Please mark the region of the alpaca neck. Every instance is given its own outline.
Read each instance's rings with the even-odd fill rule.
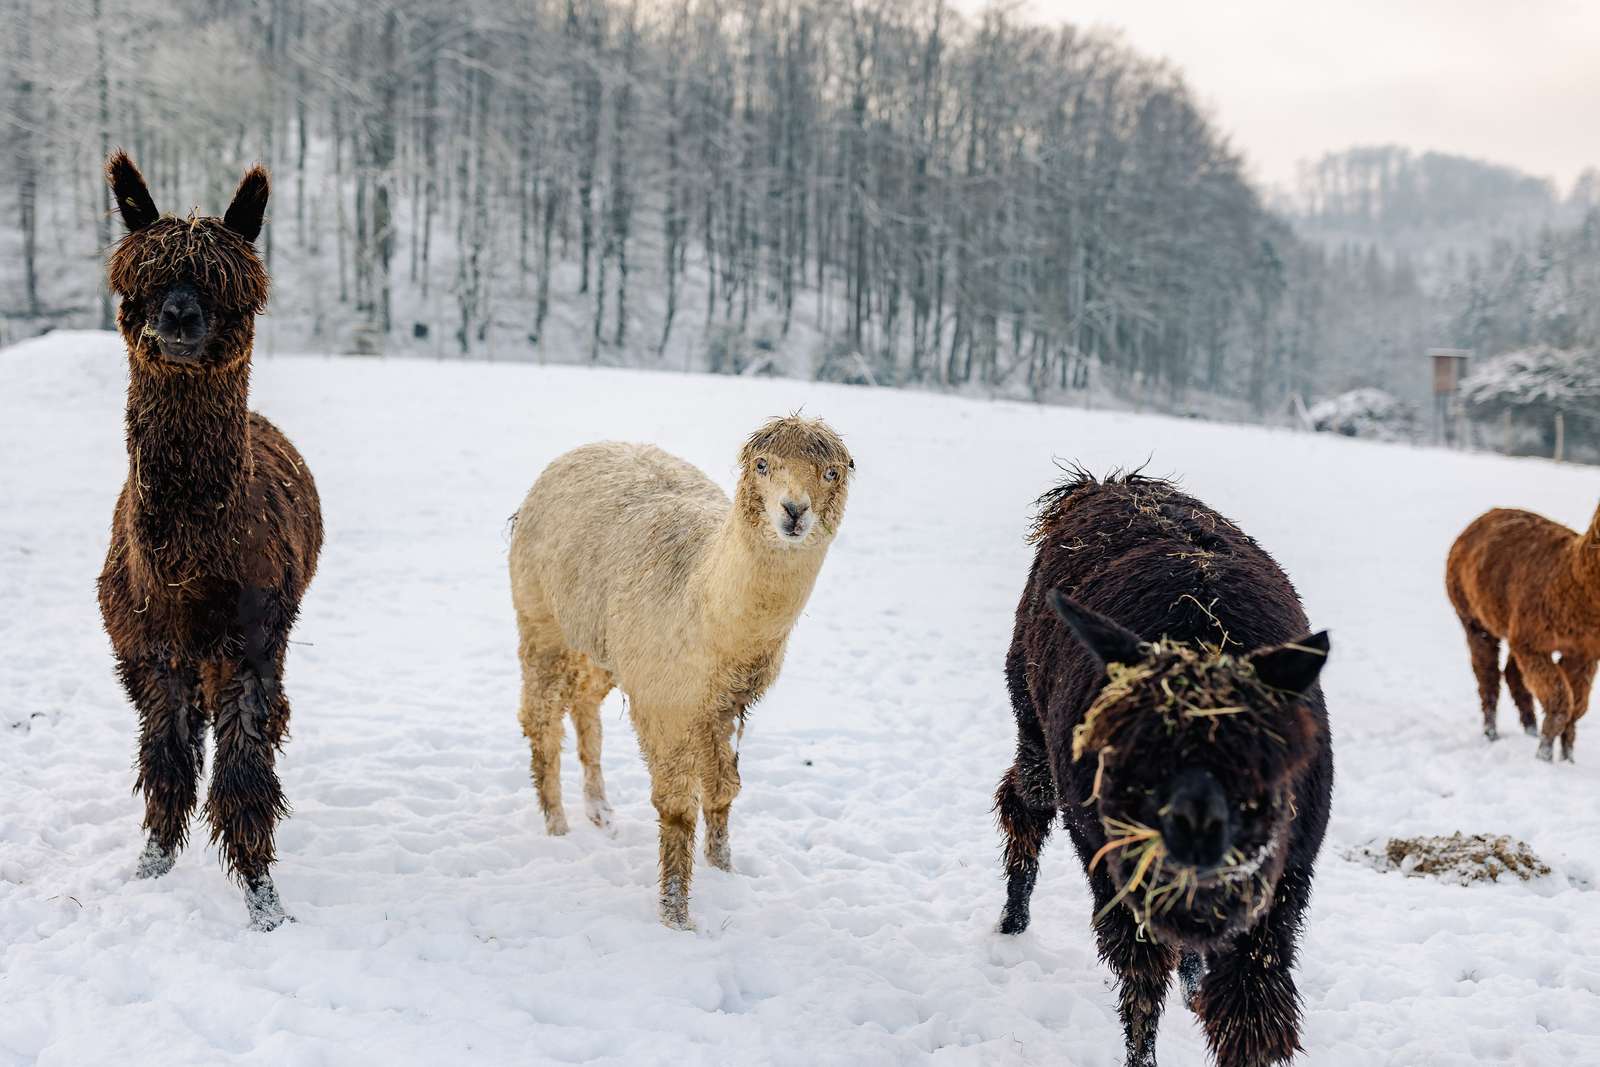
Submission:
[[[765,544],[748,526],[745,518],[735,508],[720,530],[701,574],[703,613],[715,643],[727,650],[740,649],[764,650],[782,645],[809,597],[826,552],[826,543],[789,550]]]
[[[1600,590],[1600,508],[1597,509],[1587,529],[1573,548],[1574,558],[1574,568],[1579,578],[1587,584],[1591,589]]]
[[[191,372],[152,369],[137,355],[131,361],[126,420],[131,502],[137,534],[150,554],[191,565],[225,552],[231,543],[226,531],[243,515],[243,496],[251,465],[247,402],[249,362],[243,359],[226,368]]]

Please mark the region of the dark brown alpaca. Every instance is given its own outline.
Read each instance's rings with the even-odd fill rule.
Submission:
[[[1526,733],[1539,735],[1538,757],[1551,761],[1555,739],[1560,738],[1563,759],[1572,761],[1576,722],[1585,714],[1600,652],[1600,509],[1584,535],[1528,511],[1495,508],[1472,522],[1454,542],[1447,560],[1446,589],[1465,631],[1482,706],[1484,734],[1492,741],[1497,738],[1496,717],[1500,678],[1500,642],[1510,646],[1503,675]],[[1536,728],[1533,700],[1536,696],[1545,711],[1542,730]]]
[[[1326,634],[1311,635],[1294,588],[1269,555],[1228,520],[1166,482],[1131,476],[1100,481],[1081,473],[1041,499],[1034,564],[1020,602],[1006,669],[1018,734],[1016,759],[996,790],[996,808],[1005,837],[1007,899],[999,931],[1012,935],[1026,930],[1042,846],[1060,815],[1080,857],[1094,898],[1092,923],[1101,957],[1116,974],[1128,1067],[1154,1067],[1157,1025],[1173,973],[1178,972],[1217,1062],[1225,1067],[1268,1067],[1298,1052],[1300,1005],[1291,970],[1331,801],[1332,757],[1326,710],[1317,680],[1328,650]]]
[[[108,177],[129,233],[111,251],[109,285],[122,298],[117,321],[128,350],[130,374],[126,422],[129,474],[115,507],[110,548],[99,582],[99,602],[124,686],[141,717],[136,787],[145,797],[144,825],[149,836],[135,876],[157,877],[172,869],[197,799],[207,721],[215,732],[214,767],[204,810],[225,864],[243,885],[252,927],[271,930],[287,918],[271,879],[276,821],[288,811],[273,764],[286,733],[290,708],[281,683],[287,639],[321,550],[322,528],[317,490],[301,457],[275,427],[246,408],[255,317],[267,303],[267,274],[252,245],[260,230],[268,195],[268,174],[259,166],[246,173],[224,218],[160,216],[137,168],[120,150],[108,161]]]

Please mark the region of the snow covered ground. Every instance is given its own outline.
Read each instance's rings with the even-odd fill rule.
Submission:
[[[1282,560],[1335,649],[1325,680],[1335,731],[1339,784],[1299,970],[1310,1064],[1600,1064],[1600,719],[1580,727],[1577,765],[1542,765],[1520,732],[1492,746],[1482,740],[1464,644],[1442,594],[1443,556],[1454,533],[1489,505],[1521,505],[1581,526],[1600,495],[1596,470],[1169,419],[764,380],[526,366],[284,357],[259,360],[253,401],[300,445],[322,488],[329,540],[288,664],[294,733],[280,766],[296,813],[281,829],[278,885],[298,924],[256,935],[212,851],[195,844],[160,882],[128,880],[141,841],[130,767],[135,719],[115,681],[92,590],[124,466],[122,349],[112,335],[62,332],[0,354],[0,1064],[207,1063],[997,1064],[1116,1065],[1122,1046],[1108,974],[1095,959],[1081,870],[1061,839],[1047,850],[1030,933],[1008,941],[991,932],[1003,898],[989,797],[1012,746],[1000,666],[1030,553],[1022,538],[1031,500],[1056,477],[1053,456],[1101,469],[1146,461],[1242,524]],[[654,919],[656,836],[644,773],[619,698],[607,705],[605,766],[621,829],[614,840],[580,821],[563,840],[544,836],[516,718],[515,640],[505,580],[504,523],[543,464],[568,447],[607,436],[659,442],[731,485],[736,445],[761,417],[803,406],[845,433],[860,468],[846,519],[774,691],[752,712],[733,823],[735,874],[698,867],[692,905],[698,932],[670,933]],[[1376,872],[1343,854],[1378,837],[1459,831],[1510,833],[1528,840],[1554,871],[1535,883],[1452,886]],[[1167,1067],[1205,1062],[1199,1029],[1174,997],[1158,1048]],[[580,804],[569,742],[568,804]]]

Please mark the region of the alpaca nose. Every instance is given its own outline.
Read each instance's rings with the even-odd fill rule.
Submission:
[[[785,500],[782,505],[783,509],[788,515],[791,523],[797,523],[809,509],[809,504],[805,503],[799,503]]]
[[[1168,853],[1177,863],[1199,867],[1214,867],[1221,861],[1230,844],[1229,808],[1226,796],[1214,778],[1204,770],[1193,769],[1181,773],[1176,779],[1161,812],[1161,836]]]
[[[175,290],[168,294],[161,308],[156,325],[156,331],[163,340],[189,345],[201,340],[206,330],[205,316],[196,295],[186,287]]]

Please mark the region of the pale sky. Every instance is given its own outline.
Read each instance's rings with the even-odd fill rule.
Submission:
[[[1021,0],[1031,21],[1120,27],[1128,43],[1140,52],[1168,58],[1180,66],[1197,95],[1249,160],[1255,177],[1272,186],[1292,182],[1297,161],[1356,144],[1393,143],[1484,158],[1556,180],[1563,194],[1584,166],[1600,165],[1600,0],[1151,0]],[[959,5],[975,12],[983,0],[967,0]]]

